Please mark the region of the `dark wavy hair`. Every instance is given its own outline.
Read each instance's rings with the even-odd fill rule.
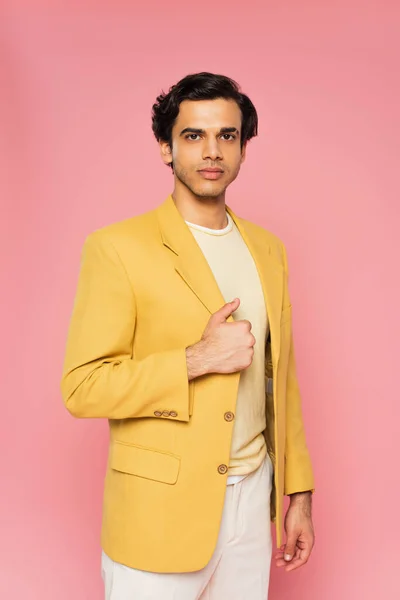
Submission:
[[[203,72],[188,75],[171,87],[167,93],[162,92],[158,97],[152,107],[152,129],[157,141],[165,141],[172,147],[172,129],[178,115],[180,103],[186,100],[198,101],[203,100],[211,100],[219,98],[234,100],[238,105],[242,114],[241,140],[241,147],[258,133],[258,116],[255,108],[249,97],[241,92],[238,84],[232,79],[226,76],[207,72]],[[168,165],[172,168],[172,164]]]

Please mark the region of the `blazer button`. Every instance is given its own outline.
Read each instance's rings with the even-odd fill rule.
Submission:
[[[178,413],[174,411],[170,411],[170,416],[173,417],[177,417],[178,415]]]
[[[166,410],[165,409],[162,413],[162,414],[164,417],[168,417],[170,416],[170,412]]]
[[[221,474],[226,474],[228,470],[228,469],[227,465],[223,464],[222,464],[218,466],[218,472]]]
[[[154,415],[158,417],[162,416],[162,412],[160,411],[154,411]]]
[[[229,422],[233,421],[235,416],[233,412],[232,412],[229,411],[224,414],[224,419]]]

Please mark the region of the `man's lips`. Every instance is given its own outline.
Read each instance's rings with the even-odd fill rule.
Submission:
[[[202,172],[221,172],[222,174],[223,170],[220,168],[206,168],[199,170]]]
[[[213,180],[219,179],[223,175],[224,171],[222,169],[218,168],[206,168],[198,171],[201,176],[206,179]]]

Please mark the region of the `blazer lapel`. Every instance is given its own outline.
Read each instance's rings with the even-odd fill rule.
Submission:
[[[175,204],[171,195],[157,209],[163,244],[169,249],[176,271],[207,309],[212,314],[218,310],[225,302],[212,271],[206,259],[197,242]],[[233,321],[232,316],[228,320]]]
[[[198,244],[170,195],[156,210],[158,215],[162,240],[165,247],[169,249],[176,271],[196,295],[211,314],[217,311],[225,302],[212,271]],[[259,275],[263,290],[271,333],[272,345],[272,360],[276,365],[279,355],[280,335],[280,320],[282,301],[283,279],[283,271],[279,264],[271,257],[271,251],[267,238],[259,228],[237,216],[227,205],[226,208],[239,230],[254,259]],[[229,317],[228,321],[234,321],[233,317]]]
[[[283,270],[279,263],[272,257],[270,244],[268,242],[267,233],[258,227],[234,214],[230,207],[226,206],[227,210],[232,217],[236,225],[251,253],[257,268],[263,290],[272,341],[271,347],[273,364],[276,365],[278,361],[280,349],[280,322],[282,306],[283,292]]]

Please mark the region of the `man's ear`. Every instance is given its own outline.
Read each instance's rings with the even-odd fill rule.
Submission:
[[[241,152],[241,164],[245,161],[247,148],[247,143],[246,141],[243,145]]]
[[[160,150],[160,154],[164,163],[168,165],[172,163],[172,151],[170,146],[168,142],[162,141],[160,141],[159,144]]]

